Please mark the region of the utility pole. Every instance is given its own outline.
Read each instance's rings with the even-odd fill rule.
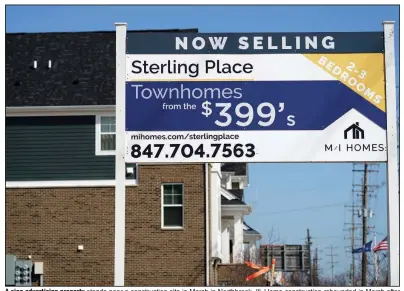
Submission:
[[[352,222],[351,239],[351,246],[352,250],[354,249],[355,245],[355,218],[354,209],[352,209]],[[353,253],[352,256],[352,276],[351,276],[352,284],[353,288],[356,284],[355,281],[355,257]],[[354,199],[353,202],[354,204]]]
[[[313,242],[311,248],[312,249],[312,253],[313,261],[312,270],[313,274],[312,281],[312,286],[320,286],[320,282],[319,275],[322,270],[319,266],[319,261],[321,261],[321,258],[319,258],[319,252],[320,254],[323,250],[319,247],[317,245],[314,249],[313,244],[314,246]]]
[[[310,266],[309,273],[310,271],[309,282],[309,286],[313,286],[313,270],[311,256],[311,245],[312,243],[309,229],[307,229],[307,240],[306,242],[308,246],[309,258]]]
[[[356,222],[356,218],[357,212],[361,209],[361,205],[355,203],[356,194],[355,183],[355,169],[357,164],[353,164],[352,188],[352,192],[351,199],[352,197],[351,205],[345,205],[345,207],[350,209],[351,213],[351,223],[344,223],[350,226],[343,230],[348,231],[349,235],[344,238],[348,240],[348,245],[346,250],[351,257],[350,274],[350,278],[352,287],[356,286],[356,254],[352,251],[357,248],[358,248],[358,244],[360,239],[357,235],[357,231],[360,229],[361,225]]]
[[[344,207],[351,208],[352,213],[351,218],[351,223],[345,223],[345,225],[351,226],[343,230],[348,231],[349,231],[349,236],[345,237],[345,239],[349,240],[349,247],[348,245],[346,251],[350,254],[351,258],[350,277],[352,286],[356,285],[355,275],[356,269],[355,255],[352,251],[357,248],[357,241],[361,240],[360,239],[359,237],[356,237],[356,231],[361,228],[361,224],[357,224],[355,220],[355,210],[358,210],[361,206],[352,204],[353,205],[347,205]]]
[[[319,284],[319,277],[318,258],[318,248],[316,248],[313,260],[313,269],[312,286],[318,286]]]
[[[352,186],[357,186],[361,188],[354,192],[358,193],[361,199],[361,204],[358,215],[362,218],[362,247],[364,247],[368,241],[367,235],[370,229],[372,229],[375,227],[371,227],[367,224],[369,223],[368,218],[372,218],[374,214],[372,210],[368,208],[369,198],[375,197],[377,195],[371,194],[380,189],[381,185],[369,185],[371,171],[372,172],[378,172],[378,170],[372,169],[371,170],[371,166],[379,167],[379,164],[371,163],[364,163],[363,168],[359,169],[354,168],[353,172],[363,172],[362,184],[355,184]],[[361,263],[362,267],[361,274],[361,286],[363,287],[367,286],[367,279],[368,259],[367,252],[362,252],[362,261]]]
[[[371,194],[375,191],[381,186],[377,185],[369,185],[369,174],[372,172],[379,172],[376,170],[369,169],[373,165],[378,166],[378,164],[364,163],[363,169],[356,169],[354,168],[353,172],[363,172],[363,176],[362,183],[354,185],[352,186],[360,186],[361,189],[356,191],[361,198],[361,205],[359,211],[359,215],[362,219],[362,247],[364,247],[368,241],[367,236],[369,230],[375,227],[368,227],[368,218],[372,218],[373,214],[372,210],[368,208],[368,199],[372,196],[376,196]],[[361,287],[367,286],[367,273],[368,261],[367,252],[362,252],[361,269]]]
[[[352,252],[355,247],[355,229],[356,231],[355,222],[355,216],[354,209],[352,209],[352,225],[351,238],[351,242]],[[353,287],[356,286],[356,282],[355,275],[356,275],[355,271],[355,257],[353,253],[352,254],[352,285]]]
[[[331,285],[333,285],[334,281],[334,271],[335,263],[337,263],[338,262],[334,260],[334,257],[337,255],[333,252],[334,250],[334,249],[332,245],[326,249],[330,249],[330,255],[326,255],[330,257],[330,261],[329,264],[330,262],[331,272]]]

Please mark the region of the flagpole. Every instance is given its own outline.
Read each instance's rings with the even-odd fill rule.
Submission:
[[[378,286],[379,275],[379,263],[378,254],[379,253],[375,252],[376,268],[376,283],[378,287],[379,285]]]
[[[378,280],[378,274],[377,257],[377,252],[373,252],[374,254],[374,278],[376,286],[379,284],[377,284]],[[373,248],[376,247],[377,243],[376,236],[376,231],[374,234],[374,244]]]

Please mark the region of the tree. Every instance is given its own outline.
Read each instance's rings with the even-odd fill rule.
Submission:
[[[273,227],[271,229],[267,231],[267,244],[271,245],[280,242],[280,237],[279,230],[278,230]]]
[[[349,286],[347,274],[345,273],[342,273],[335,275],[333,279],[328,277],[324,277],[320,279],[319,280],[319,286],[325,287],[330,286],[334,286],[338,287],[345,286]]]
[[[305,272],[293,272],[287,275],[287,281],[289,286],[299,286],[303,287],[304,286],[308,286],[308,280],[309,278],[307,273]]]
[[[371,278],[373,278],[371,287],[372,286],[388,286],[388,269],[387,258],[386,254],[382,253],[379,253],[379,260],[378,262],[379,268],[377,281],[375,277],[374,279],[374,275],[373,273]]]
[[[336,275],[334,278],[333,282],[333,286],[348,286],[349,284],[348,285],[347,275],[344,273],[343,273]]]

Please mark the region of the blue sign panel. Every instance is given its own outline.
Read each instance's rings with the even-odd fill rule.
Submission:
[[[236,81],[210,82],[197,82],[127,82],[126,91],[126,131],[184,131],[263,130],[321,130],[327,127],[350,110],[355,109],[384,129],[386,129],[386,114],[350,89],[334,81],[267,81],[245,82]]]

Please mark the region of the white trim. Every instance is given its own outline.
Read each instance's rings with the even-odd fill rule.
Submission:
[[[235,172],[222,172],[223,178],[224,176],[226,186],[230,188],[231,188],[231,184],[234,182],[242,182],[242,188],[239,189],[242,189],[247,188],[249,185],[249,181],[248,174],[244,175],[235,175]],[[248,165],[247,168],[248,170]]]
[[[168,230],[173,230],[184,229],[185,227],[184,207],[185,205],[185,194],[184,196],[185,190],[184,183],[178,182],[179,183],[172,182],[174,183],[161,183],[161,229]],[[165,206],[164,201],[164,185],[181,185],[182,187],[182,204],[173,204],[167,205]],[[182,207],[182,226],[165,226],[164,223],[164,207]]]
[[[236,182],[243,182],[243,188],[239,188],[242,189],[243,189],[247,187],[248,185],[248,176],[244,175],[246,176],[236,176],[232,175],[231,178],[231,183]]]
[[[211,173],[216,173],[219,177],[220,181],[222,179],[221,164],[219,163],[209,163],[210,167],[211,167],[210,170]]]
[[[178,207],[176,208],[180,207],[183,207],[183,204],[164,204],[163,207]],[[172,194],[175,195],[180,195],[178,194]]]
[[[243,236],[244,234],[244,239],[248,241],[248,242],[253,241],[257,241],[262,239],[262,235],[260,234],[250,234],[244,233]]]
[[[6,182],[6,188],[64,188],[87,187],[115,187],[115,180],[68,180],[64,181],[18,181]],[[138,186],[137,180],[127,180],[125,184],[127,186]]]
[[[223,196],[221,194],[221,189],[223,189],[221,185],[221,180],[220,163],[212,163],[205,166],[205,195],[206,205],[205,207],[206,225],[208,229],[206,237],[210,238],[209,239],[206,244],[211,247],[210,256],[213,257],[221,257],[221,238],[220,240],[221,232],[221,200]],[[207,258],[207,265],[211,264],[210,258]],[[207,249],[207,253],[209,253],[209,249]],[[207,274],[210,273],[208,269]]]
[[[224,216],[236,216],[241,214],[243,215],[247,215],[251,213],[252,211],[252,207],[249,205],[222,205],[221,210],[222,214],[222,218]]]
[[[222,187],[221,188],[221,195],[222,195],[229,200],[239,200],[238,197],[237,197],[233,194]]]
[[[236,263],[242,263],[244,259],[243,247],[243,243],[244,235],[242,226],[243,222],[243,215],[238,215],[233,217],[233,240],[234,238],[233,245],[233,262]]]
[[[160,229],[165,230],[183,230],[186,228],[182,227],[177,227],[174,226],[170,227],[163,227]]]
[[[34,106],[12,107],[6,107],[6,117],[14,117],[37,116],[72,116],[104,114],[115,114],[115,105],[90,105],[88,106]]]
[[[98,156],[114,156],[116,152],[115,150],[107,151],[102,151],[101,148],[101,117],[115,117],[115,114],[113,113],[107,113],[103,114],[98,114],[96,115],[95,124],[95,155]],[[115,134],[116,136],[116,132],[115,130]]]
[[[225,176],[227,177],[225,178],[229,178],[230,176],[234,176],[235,174],[235,172],[231,172],[224,171],[220,172]]]

